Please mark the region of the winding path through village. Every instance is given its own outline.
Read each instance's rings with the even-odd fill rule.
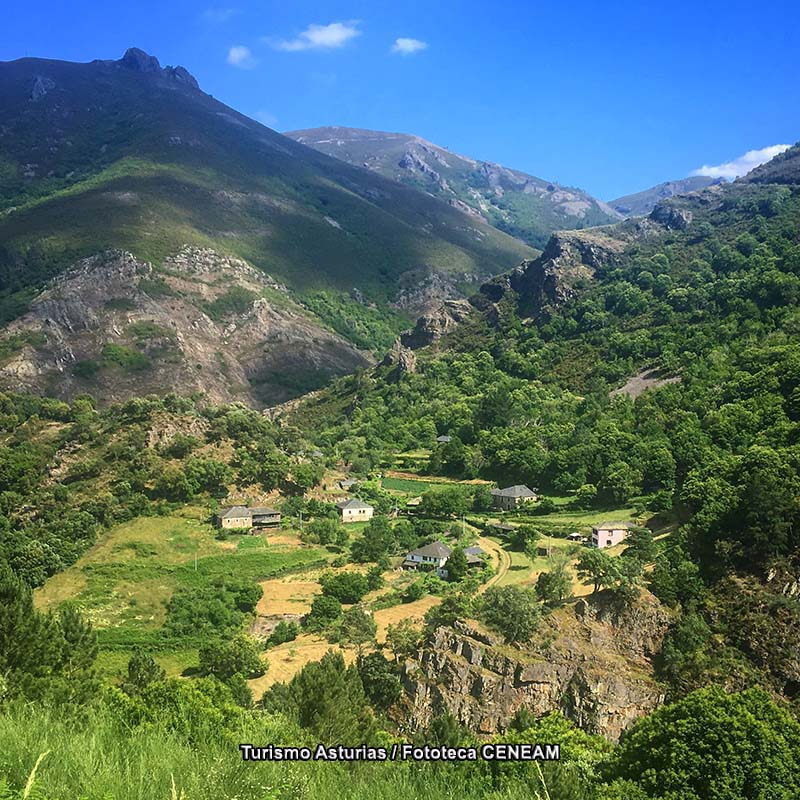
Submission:
[[[485,590],[498,583],[508,571],[511,565],[511,557],[502,546],[492,540],[485,537],[479,537],[478,544],[485,552],[493,554],[497,560],[497,572],[487,582],[480,587],[479,592],[483,593]]]

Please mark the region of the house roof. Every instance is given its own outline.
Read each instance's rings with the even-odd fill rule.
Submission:
[[[637,527],[633,522],[612,521],[614,522],[605,522],[592,526],[592,530],[598,531],[603,530],[617,530],[621,529],[628,530]]]
[[[252,516],[252,512],[250,508],[243,506],[231,506],[221,510],[218,514],[219,518],[239,517],[248,517]]]
[[[447,435],[442,435],[437,437],[436,441],[442,443],[449,443],[452,439],[453,438]]]
[[[486,553],[481,547],[476,545],[477,546],[472,546],[464,549],[465,554],[470,555],[482,555]]]
[[[493,529],[504,531],[511,531],[516,530],[516,526],[504,523],[497,523],[492,525]]]
[[[340,501],[336,505],[340,510],[351,509],[370,509],[374,508],[370,505],[357,498],[351,498],[351,499]]]
[[[275,509],[266,507],[255,507],[249,509],[250,513],[254,516],[269,515],[276,515],[281,513]]]
[[[344,488],[353,486],[358,482],[354,479],[344,479],[339,482],[340,486]]]
[[[501,489],[493,489],[490,493],[494,496],[517,498],[529,498],[537,496],[530,488],[524,485],[515,485],[513,486]]]
[[[436,558],[445,558],[449,557],[452,551],[451,548],[441,542],[436,541],[408,553],[407,557],[414,556]]]

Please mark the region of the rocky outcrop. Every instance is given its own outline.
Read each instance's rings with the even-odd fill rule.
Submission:
[[[5,329],[3,337],[20,346],[0,367],[0,386],[69,399],[87,390],[105,404],[151,393],[205,393],[212,402],[242,401],[258,407],[275,404],[322,385],[329,379],[371,365],[372,360],[295,303],[282,285],[239,259],[225,257],[208,248],[186,247],[158,268],[123,251],[106,252],[81,261],[57,278],[35,299],[28,312]],[[269,289],[271,300],[262,296]]]
[[[559,610],[546,619],[537,641],[524,649],[508,646],[476,625],[457,623],[454,628],[441,627],[434,631],[416,658],[405,662],[402,679],[406,695],[401,706],[405,725],[411,730],[425,728],[436,715],[449,711],[463,724],[480,733],[489,734],[505,729],[521,708],[539,716],[557,709],[585,730],[616,741],[631,724],[664,701],[664,689],[654,680],[650,660],[660,648],[671,617],[653,596],[645,593],[634,606],[619,610],[611,598],[603,596],[579,601],[577,605]]]
[[[464,293],[462,288],[465,284],[476,283],[483,279],[473,274],[443,274],[423,267],[406,271],[400,278],[398,291],[392,305],[413,318],[437,310],[443,301],[463,299]]]
[[[184,67],[180,66],[175,67],[169,66],[162,68],[158,59],[138,48],[133,47],[127,50],[123,56],[117,63],[123,67],[139,73],[159,76],[188,86],[195,89],[199,88],[197,81]]]
[[[692,212],[687,209],[680,208],[668,202],[663,202],[656,205],[650,215],[651,219],[668,229],[681,230],[685,229],[691,222],[693,217]]]
[[[472,310],[470,303],[465,300],[447,300],[440,305],[438,309],[419,317],[414,328],[401,334],[400,342],[403,347],[413,350],[428,346],[432,344],[443,336],[453,331],[458,324],[466,319]]]
[[[55,81],[48,77],[39,75],[35,79],[30,95],[30,100],[35,102],[43,97],[56,86]]]
[[[416,356],[410,348],[403,346],[399,339],[397,340],[381,362],[381,366],[391,368],[386,379],[398,381],[404,375],[416,372],[417,364]]]
[[[613,264],[626,246],[626,241],[612,236],[599,229],[576,232],[561,232],[552,236],[541,256],[536,259],[525,261],[509,274],[498,276],[480,287],[480,296],[473,301],[483,311],[489,310],[489,305],[498,303],[512,290],[517,294],[520,314],[537,316],[543,312],[561,305],[575,295],[582,285],[593,278],[596,270]]]

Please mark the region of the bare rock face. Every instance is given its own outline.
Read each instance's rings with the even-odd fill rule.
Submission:
[[[663,202],[656,205],[650,215],[650,219],[660,224],[669,229],[679,230],[683,230],[691,223],[693,216],[690,210],[680,208],[668,202]]]
[[[436,310],[421,316],[417,321],[415,328],[400,335],[400,343],[405,347],[413,350],[428,346],[454,330],[456,326],[466,318],[472,310],[468,300],[447,300]]]
[[[138,72],[146,73],[151,72],[159,72],[161,68],[159,61],[155,56],[150,55],[138,48],[133,47],[128,49],[120,60],[121,65]]]
[[[506,645],[474,625],[457,623],[455,628],[437,628],[416,658],[406,662],[403,673],[405,726],[412,730],[426,727],[434,716],[450,711],[461,723],[485,735],[505,730],[519,710],[523,708],[537,716],[558,710],[585,730],[616,741],[631,724],[664,701],[664,689],[653,679],[650,659],[659,650],[671,617],[652,595],[644,594],[634,607],[617,611],[606,597],[580,601],[577,607],[561,609],[546,619],[540,641],[522,649]]]
[[[536,316],[550,309],[558,307],[575,295],[583,283],[593,279],[596,269],[613,263],[626,246],[625,240],[613,237],[599,229],[585,231],[561,232],[552,236],[541,256],[536,259],[525,261],[509,274],[500,276],[482,285],[479,297],[473,301],[483,311],[489,310],[490,304],[498,303],[512,290],[517,293],[521,313]]]
[[[162,69],[158,59],[138,48],[133,47],[127,50],[123,56],[117,63],[127,69],[144,74],[155,75],[180,83],[195,89],[200,89],[196,79],[182,66],[173,67],[168,65]]]
[[[35,102],[43,97],[56,86],[55,81],[48,77],[39,75],[41,76],[36,76],[30,95],[30,100]]]
[[[21,344],[17,352],[0,365],[0,387],[49,394],[66,399],[88,391],[107,404],[150,393],[203,393],[214,402],[242,401],[259,408],[281,402],[324,384],[329,378],[371,365],[371,359],[338,335],[328,330],[292,300],[283,286],[245,262],[204,248],[186,247],[158,268],[122,251],[105,252],[83,260],[51,282],[22,317],[10,324],[0,336]],[[269,301],[262,296],[267,288],[284,297]],[[231,305],[228,299],[238,293],[239,301]]]
[[[409,348],[402,345],[399,338],[386,355],[381,363],[381,366],[392,368],[388,376],[390,380],[398,380],[404,375],[416,372],[417,364],[417,358],[413,351]]]

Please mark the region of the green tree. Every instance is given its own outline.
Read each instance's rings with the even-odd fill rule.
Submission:
[[[328,627],[340,617],[342,613],[342,607],[339,600],[331,596],[322,595],[315,598],[312,604],[311,609],[305,619],[304,623],[306,628],[311,631],[320,631]]]
[[[552,560],[549,571],[542,572],[537,579],[535,590],[538,597],[548,606],[558,606],[572,591],[572,581],[567,569],[567,560],[562,558]]]
[[[593,593],[597,593],[603,587],[610,588],[615,586],[620,578],[619,568],[614,558],[610,556],[600,548],[587,548],[581,554],[576,566],[578,577],[583,580],[590,580],[594,583]]]
[[[390,662],[378,650],[366,655],[359,655],[357,662],[357,667],[367,699],[378,709],[384,711],[394,704],[400,697],[402,690],[401,683]]]
[[[323,595],[335,598],[345,604],[358,603],[369,590],[369,584],[366,576],[352,571],[344,572],[328,573],[321,578],[322,589]]]
[[[359,606],[354,606],[342,614],[340,630],[341,639],[347,643],[355,645],[359,654],[367,643],[374,642],[377,631],[377,625],[372,616]]]
[[[442,602],[430,608],[425,615],[426,626],[431,630],[441,626],[451,627],[457,621],[462,621],[470,617],[474,611],[474,604],[473,599],[467,592],[455,590],[445,595]]]
[[[755,688],[728,695],[720,687],[710,687],[694,692],[675,704],[660,708],[640,720],[629,730],[613,754],[610,769],[612,777],[634,782],[651,798],[679,797],[683,800],[762,800],[766,798],[788,798],[800,795],[800,723],[786,710],[775,703],[763,689]]]
[[[533,591],[515,586],[492,587],[485,592],[481,604],[481,617],[486,624],[501,634],[508,643],[529,641],[539,624],[541,617],[541,606]]]
[[[655,560],[658,550],[658,544],[654,541],[652,532],[645,528],[631,528],[625,541],[626,547],[622,554],[626,558],[635,558],[643,564],[647,564]]]
[[[208,643],[202,646],[199,651],[199,663],[202,674],[215,676],[223,681],[228,681],[237,673],[249,678],[257,677],[265,673],[267,665],[260,658],[254,643],[244,635],[240,635],[229,641],[217,641]]]
[[[424,515],[436,518],[445,519],[464,514],[469,510],[470,503],[468,494],[464,489],[458,486],[452,486],[444,489],[430,490],[423,494],[419,512]]]
[[[421,637],[421,632],[411,619],[405,618],[396,623],[389,624],[387,628],[386,639],[386,643],[391,650],[396,661],[410,656],[415,653],[419,646]]]
[[[153,682],[162,681],[166,678],[166,672],[155,660],[151,654],[137,649],[128,661],[127,672],[127,677],[122,687],[127,694],[136,694]]]
[[[508,532],[509,545],[513,549],[520,552],[526,552],[531,546],[535,547],[541,536],[538,529],[530,525],[521,525]]]
[[[331,650],[318,662],[307,664],[291,681],[287,687],[279,684],[271,688],[265,695],[262,701],[265,707],[287,712],[296,718],[300,725],[309,730],[323,742],[370,742],[375,732],[375,720],[368,706],[363,685],[356,666],[346,667],[342,654]]]
[[[465,577],[468,571],[467,557],[462,547],[456,546],[452,551],[445,564],[448,580],[452,582],[459,582]]]

